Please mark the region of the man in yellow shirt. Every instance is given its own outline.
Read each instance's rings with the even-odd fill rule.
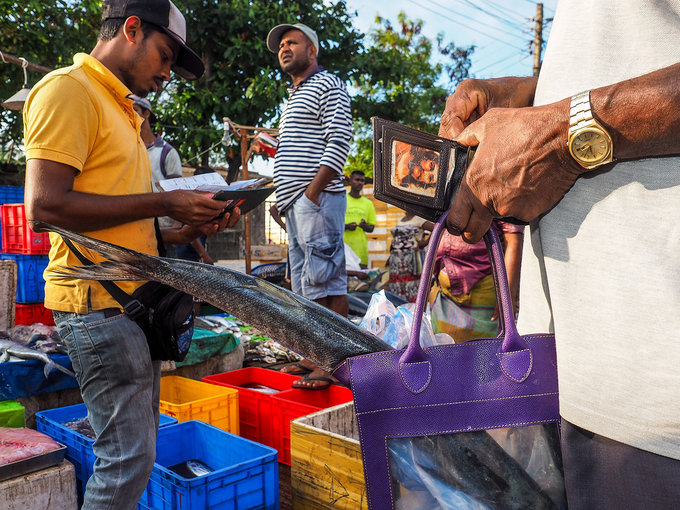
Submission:
[[[356,170],[351,173],[349,181],[350,185],[350,189],[347,194],[347,208],[345,218],[345,225],[344,240],[352,249],[360,259],[360,265],[362,269],[368,268],[368,244],[366,234],[373,232],[377,221],[375,209],[372,202],[361,194],[365,181],[365,176],[362,171]]]
[[[152,193],[150,164],[145,145],[140,137],[141,117],[134,112],[131,93],[144,97],[170,78],[170,68],[186,79],[196,79],[203,74],[203,63],[186,44],[186,20],[170,0],[125,1],[105,0],[103,10],[102,25],[97,44],[90,54],[76,54],[73,65],[50,73],[33,88],[24,108],[26,156],[26,206],[28,221],[40,220],[147,253],[158,254],[153,217],[170,216],[186,226],[161,233],[166,242],[187,242],[203,233],[211,234],[239,220],[238,211],[215,222],[225,205],[200,193],[185,191]],[[83,509],[134,509],[146,485],[154,462],[160,381],[160,361],[151,361],[145,335],[98,282],[52,276],[55,267],[81,264],[59,236],[51,234],[50,261],[46,271],[45,306],[52,309],[60,336],[66,343],[96,437],[94,448],[97,460],[85,492]],[[123,291],[131,293],[144,282],[118,282]],[[85,256],[98,262],[102,257],[83,248]]]

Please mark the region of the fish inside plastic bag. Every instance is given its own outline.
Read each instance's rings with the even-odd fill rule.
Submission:
[[[566,506],[561,457],[556,423],[523,427],[459,433],[456,441],[449,441],[449,435],[389,439],[388,443],[394,492],[394,509],[399,510],[412,510],[426,508],[433,510],[465,510],[546,509],[563,510]],[[480,448],[480,440],[485,446]]]
[[[367,311],[359,326],[378,337],[396,349],[406,348],[412,327],[415,303],[407,303],[396,308],[383,291],[373,294]],[[432,329],[429,304],[424,312],[420,334],[420,342],[423,347],[455,343],[449,335],[441,333],[435,335]]]

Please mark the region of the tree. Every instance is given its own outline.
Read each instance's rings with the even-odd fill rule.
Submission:
[[[403,11],[398,14],[398,30],[388,19],[376,17],[377,28],[370,30],[366,49],[357,58],[357,71],[353,77],[353,85],[358,91],[352,101],[355,135],[355,144],[346,170],[350,172],[356,169],[362,170],[368,175],[372,175],[372,142],[370,118],[376,116],[401,123],[430,132],[437,132],[439,118],[452,87],[467,77],[471,63],[470,58],[474,50],[474,46],[459,48],[453,42],[445,43],[443,33],[436,37],[436,53],[432,41],[422,34],[423,20],[411,20]],[[433,61],[436,54],[445,59],[444,63]],[[443,85],[439,84],[445,72],[448,79]]]
[[[43,66],[51,68],[62,67],[71,63],[72,54],[93,47],[97,36],[101,15],[101,2],[96,0],[86,0],[77,2],[60,0],[28,0],[21,2],[6,0],[0,0],[0,50]],[[0,108],[0,143],[3,148],[14,141],[18,143],[22,138],[22,121],[20,112],[10,111]],[[18,91],[23,86],[23,73],[20,67],[10,64],[5,64],[0,61],[0,97],[3,101]],[[29,70],[29,85],[35,84],[42,76]]]

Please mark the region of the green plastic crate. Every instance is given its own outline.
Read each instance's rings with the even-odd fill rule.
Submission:
[[[0,404],[0,427],[20,428],[25,427],[25,409],[19,402],[13,401],[2,401]]]

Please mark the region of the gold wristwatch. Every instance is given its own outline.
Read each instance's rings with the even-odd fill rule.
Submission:
[[[604,128],[593,118],[590,100],[590,90],[575,95],[571,98],[570,115],[570,125],[568,133],[568,148],[573,158],[585,169],[590,170],[613,161],[613,145],[611,137]]]

